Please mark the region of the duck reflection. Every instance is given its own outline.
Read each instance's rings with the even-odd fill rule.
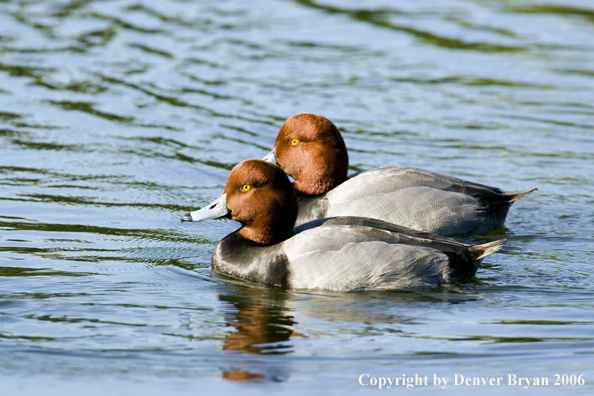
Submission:
[[[417,305],[421,310],[437,304],[458,304],[479,299],[479,295],[471,292],[461,285],[418,291],[398,291],[351,293],[344,293],[321,291],[291,291],[275,288],[233,282],[220,285],[224,288],[218,296],[219,300],[229,304],[225,310],[224,317],[226,325],[232,329],[223,339],[222,350],[252,356],[232,360],[222,374],[223,378],[233,381],[285,381],[290,375],[292,361],[285,359],[271,359],[270,355],[291,354],[303,339],[333,336],[328,331],[329,327],[319,328],[319,320],[333,323],[331,332],[339,338],[345,334],[363,336],[383,335],[390,333],[396,336],[403,333],[405,327],[416,324],[417,317],[401,314],[399,307]],[[305,322],[298,326],[295,315]],[[316,324],[309,328],[312,319]],[[297,329],[308,326],[306,331]]]
[[[291,353],[291,346],[283,343],[295,335],[292,327],[295,323],[293,316],[288,315],[284,303],[288,297],[282,291],[251,288],[244,288],[241,293],[234,295],[219,295],[220,300],[233,304],[237,311],[228,313],[225,317],[228,326],[235,328],[236,332],[230,334],[224,339],[223,350],[241,350],[249,354],[270,353]]]
[[[229,351],[240,351],[249,355],[272,354],[285,354],[293,352],[293,344],[287,343],[292,337],[306,338],[306,336],[294,331],[295,320],[286,307],[290,294],[286,291],[274,288],[240,287],[233,293],[219,295],[219,300],[232,304],[232,309],[228,309],[225,318],[226,324],[235,330],[224,337],[222,349]],[[233,381],[248,381],[265,379],[265,375],[241,369],[223,370],[223,378]],[[286,373],[279,372],[280,367],[276,367],[271,373],[270,367],[260,367],[272,375],[272,380],[278,381],[287,377]],[[256,369],[260,365],[255,362],[243,362],[249,364],[250,369]]]

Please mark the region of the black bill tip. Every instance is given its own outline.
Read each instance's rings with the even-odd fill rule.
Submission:
[[[191,213],[186,213],[186,214],[182,216],[180,220],[181,220],[182,224],[185,221],[190,221],[191,223],[192,219]]]

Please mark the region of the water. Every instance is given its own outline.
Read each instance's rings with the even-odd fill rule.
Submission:
[[[594,9],[590,0],[340,1],[79,1],[0,1],[0,388],[2,395],[130,395],[263,393],[306,394],[369,394],[375,389],[358,383],[373,377],[428,376],[428,385],[416,385],[414,392],[426,394],[516,393],[529,394],[592,394],[594,388],[593,254],[594,250],[594,118]],[[540,190],[514,204],[504,230],[462,239],[471,243],[510,238],[502,251],[486,260],[475,279],[446,287],[412,292],[346,293],[287,291],[220,279],[210,269],[210,256],[219,240],[238,226],[230,220],[181,225],[178,217],[217,198],[234,163],[267,154],[284,119],[305,110],[323,114],[340,127],[349,148],[352,172],[383,165],[406,165],[430,169],[513,191],[538,186]],[[467,377],[504,377],[502,385],[455,386],[456,373]],[[508,386],[508,374],[549,379],[549,386]],[[556,375],[584,375],[585,385],[555,385]],[[434,376],[450,379],[445,389],[434,385]]]

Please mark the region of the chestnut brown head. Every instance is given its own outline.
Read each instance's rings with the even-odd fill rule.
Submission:
[[[280,130],[275,145],[274,152],[278,163],[285,172],[295,180],[294,186],[296,190],[309,195],[320,195],[330,190],[346,180],[348,168],[348,155],[345,143],[339,131],[331,121],[322,116],[312,113],[301,113],[287,119]]]
[[[258,243],[267,244],[276,243],[291,237],[297,214],[297,203],[294,190],[286,174],[278,167],[262,160],[253,159],[244,161],[234,167],[227,181],[224,192],[227,207],[231,213],[231,219],[239,221],[243,226],[239,233],[246,238]]]

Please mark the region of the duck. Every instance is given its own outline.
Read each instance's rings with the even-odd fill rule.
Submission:
[[[241,227],[221,240],[216,247],[212,256],[212,268],[215,273],[252,282],[289,289],[319,289],[345,292],[404,289],[421,289],[459,281],[474,276],[483,258],[499,250],[505,241],[504,239],[472,246],[447,237],[412,229],[377,219],[349,216],[317,219],[295,227],[299,209],[295,191],[290,180],[280,167],[260,159],[250,159],[238,164],[232,169],[218,204],[182,216],[181,221],[201,221],[219,218],[228,218],[239,222]]]
[[[296,226],[321,218],[341,216],[352,216],[374,218],[418,230],[446,236],[469,234],[482,234],[502,228],[511,205],[517,200],[535,191],[537,187],[515,192],[505,192],[498,188],[468,181],[428,170],[402,166],[385,166],[363,171],[347,177],[349,160],[346,145],[337,127],[329,119],[314,113],[301,113],[287,119],[279,131],[274,147],[263,159],[281,167],[286,174],[293,178],[299,207]],[[221,196],[205,207],[214,207],[221,203]]]
[[[314,113],[300,113],[286,120],[279,131],[274,147],[263,159],[279,166],[294,180],[294,187],[297,192],[299,208],[296,226],[318,218],[341,216],[360,216],[383,220],[417,230],[435,233],[440,235],[481,234],[502,228],[511,205],[517,200],[535,191],[537,187],[515,192],[505,192],[498,188],[468,181],[428,170],[402,166],[384,166],[360,172],[348,177],[349,158],[345,143],[337,127],[329,119]]]

